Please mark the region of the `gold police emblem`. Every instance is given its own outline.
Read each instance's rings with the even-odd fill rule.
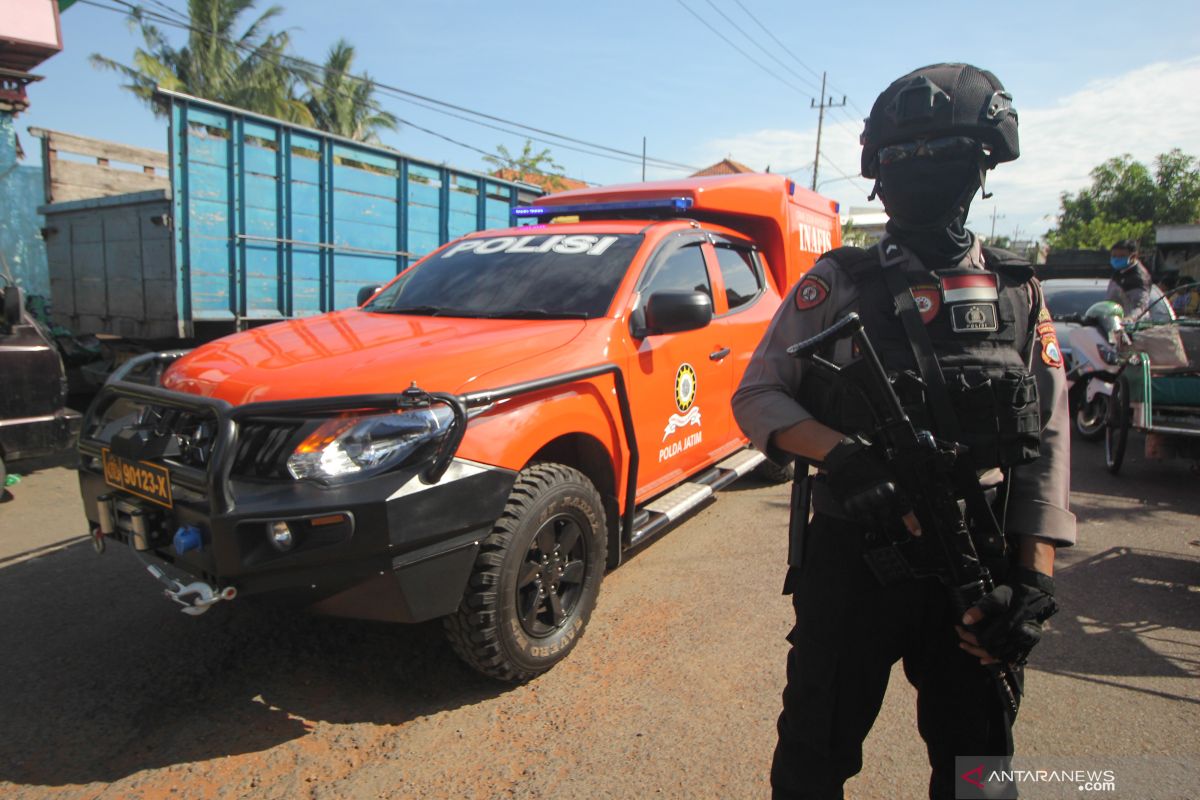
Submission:
[[[678,368],[675,380],[675,401],[679,412],[686,412],[694,403],[697,390],[697,376],[693,367],[689,363],[684,363]]]

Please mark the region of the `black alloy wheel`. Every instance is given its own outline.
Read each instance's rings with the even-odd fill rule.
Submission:
[[[544,638],[562,626],[574,611],[583,593],[584,569],[587,558],[587,542],[580,524],[574,516],[564,512],[551,517],[542,524],[534,536],[516,583],[516,608],[523,629],[531,636]]]

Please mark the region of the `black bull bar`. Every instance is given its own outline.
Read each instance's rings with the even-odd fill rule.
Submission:
[[[209,414],[216,422],[215,436],[208,457],[207,470],[172,462],[169,468],[171,482],[208,497],[213,515],[232,513],[236,504],[229,481],[237,450],[240,422],[253,418],[331,414],[349,411],[396,411],[443,403],[451,409],[454,419],[433,460],[420,477],[426,483],[436,483],[448,467],[464,437],[470,409],[481,408],[503,400],[608,374],[613,375],[623,429],[629,452],[629,467],[625,491],[625,509],[621,522],[622,540],[628,541],[633,529],[639,456],[627,390],[621,369],[616,364],[603,364],[489,390],[483,390],[461,395],[420,390],[415,384],[401,393],[340,396],[251,403],[235,406],[222,399],[169,390],[156,385],[166,368],[187,351],[144,354],[125,363],[112,375],[87,410],[81,428],[78,448],[81,455],[99,459],[107,443],[92,437],[95,422],[120,398],[149,405]],[[137,371],[149,371],[148,379],[132,380],[128,377]]]

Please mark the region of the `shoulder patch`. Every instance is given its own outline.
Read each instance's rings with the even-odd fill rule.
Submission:
[[[941,306],[941,294],[937,286],[924,284],[912,286],[911,289],[917,309],[924,323],[929,324],[939,313]]]
[[[829,287],[825,280],[815,275],[808,275],[798,285],[795,296],[795,301],[797,309],[802,311],[811,309],[821,305],[829,295]]]
[[[1063,357],[1054,327],[1048,312],[1044,307],[1039,314],[1039,319],[1036,329],[1036,334],[1040,343],[1043,362],[1053,368],[1061,368],[1063,364]]]

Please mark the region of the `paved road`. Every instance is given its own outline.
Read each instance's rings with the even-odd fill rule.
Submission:
[[[0,507],[0,780],[4,797],[295,797],[519,797],[523,798],[764,797],[791,609],[781,595],[786,489],[745,481],[606,578],[592,625],[569,660],[528,686],[501,687],[460,666],[434,624],[402,627],[318,619],[231,603],[195,620],[173,610],[129,553],[118,546],[98,558],[87,544],[52,547],[82,530],[71,474],[55,470],[26,478]],[[1092,764],[1147,764],[1200,763],[1200,483],[1184,463],[1131,461],[1120,479],[1105,474],[1097,447],[1077,443],[1074,505],[1083,526],[1081,545],[1061,554],[1059,580],[1065,612],[1056,617],[1028,678],[1028,700],[1016,730],[1021,751],[1064,766],[1086,755]],[[912,691],[897,671],[879,721],[867,743],[864,774],[850,782],[849,795],[863,799],[923,796],[927,770],[914,722]],[[1200,767],[1187,766],[1149,791],[1061,795],[1085,797],[1199,797]]]

